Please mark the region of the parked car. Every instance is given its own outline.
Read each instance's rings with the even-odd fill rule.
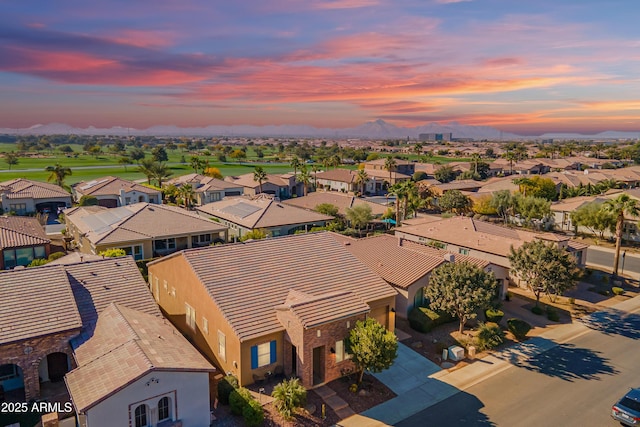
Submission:
[[[622,424],[631,427],[640,425],[640,388],[633,388],[616,403],[612,408],[611,416]]]

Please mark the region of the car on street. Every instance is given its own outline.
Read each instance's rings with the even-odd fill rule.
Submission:
[[[612,408],[611,416],[622,424],[631,427],[640,425],[640,388],[633,388],[616,403]]]

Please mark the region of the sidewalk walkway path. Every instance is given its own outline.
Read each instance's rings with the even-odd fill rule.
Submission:
[[[326,385],[323,385],[313,390],[322,398],[322,399],[336,414],[340,419],[347,418],[356,414],[355,413],[346,401],[337,395],[335,391]]]
[[[528,358],[533,357],[591,330],[583,322],[575,322],[550,329],[537,336],[479,360],[463,368],[452,371],[441,370],[434,364],[402,344],[398,346],[398,358],[391,368],[375,376],[397,394],[397,397],[372,408],[355,417],[344,419],[338,424],[342,427],[360,427],[385,425],[392,425],[431,406],[496,374],[507,369]],[[615,309],[631,312],[640,310],[640,296],[614,305]],[[413,353],[425,362],[422,366],[406,352]],[[405,368],[404,363],[409,363],[412,368]]]

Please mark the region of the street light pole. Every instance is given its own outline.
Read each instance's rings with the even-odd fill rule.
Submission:
[[[621,272],[621,276],[625,275],[624,274],[624,266],[626,254],[626,250],[625,250],[622,255],[622,259]]]

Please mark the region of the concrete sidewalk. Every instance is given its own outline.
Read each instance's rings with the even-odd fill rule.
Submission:
[[[414,357],[427,360],[402,344],[399,344],[399,357],[391,368],[375,376],[396,393],[397,397],[372,408],[358,415],[342,420],[338,426],[351,427],[360,427],[393,425],[470,387],[496,374],[592,330],[582,322],[575,322],[550,329],[537,336],[479,360],[463,368],[452,371],[441,370],[432,362],[422,365]],[[616,304],[613,308],[631,313],[640,310],[640,296]],[[406,368],[401,366],[403,362],[410,365]],[[436,368],[435,372],[428,372]]]

